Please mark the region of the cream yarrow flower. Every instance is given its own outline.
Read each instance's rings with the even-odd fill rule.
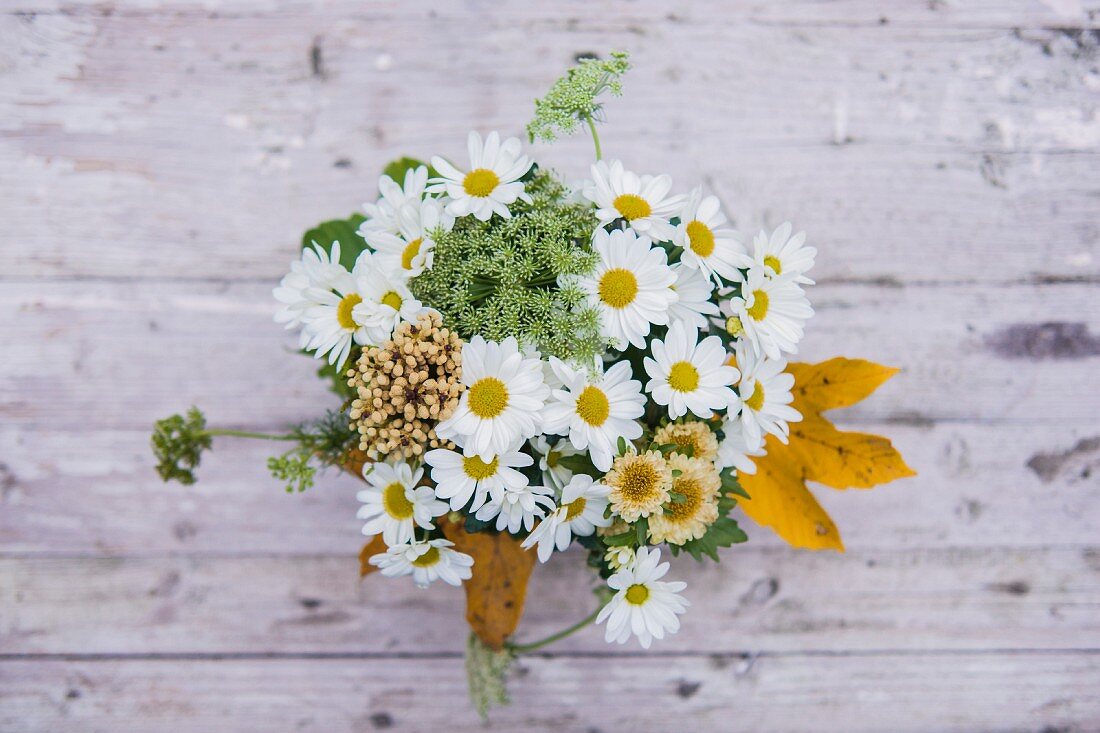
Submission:
[[[432,479],[436,484],[436,494],[439,498],[449,500],[450,508],[455,511],[465,508],[469,504],[468,511],[474,512],[483,506],[491,496],[498,495],[508,488],[521,488],[527,485],[528,479],[517,469],[532,465],[533,459],[528,455],[515,450],[496,455],[490,460],[483,460],[479,455],[464,455],[460,452],[444,449],[436,449],[425,453],[425,461],[431,468]]]
[[[783,275],[793,276],[794,282],[804,285],[813,284],[813,280],[804,275],[813,267],[817,251],[815,247],[805,246],[806,233],[801,231],[791,236],[793,226],[788,222],[784,222],[770,234],[762,230],[756,236],[753,241],[753,260],[766,271],[769,276],[776,277]]]
[[[715,196],[703,196],[701,188],[696,188],[679,214],[680,223],[677,227],[674,242],[684,249],[680,261],[687,267],[698,270],[720,284],[719,277],[731,282],[739,282],[742,278],[740,270],[748,268],[752,263],[735,230],[727,228],[727,219],[720,209],[720,203]]]
[[[567,435],[572,446],[580,450],[587,450],[595,467],[601,471],[610,469],[619,437],[632,441],[641,436],[643,431],[638,419],[643,415],[645,399],[641,392],[641,383],[631,378],[630,364],[625,361],[614,364],[605,374],[598,366],[589,370],[573,368],[553,356],[549,363],[564,388],[551,391],[551,400],[543,410],[545,433]]]
[[[609,488],[609,499],[612,512],[628,522],[632,522],[641,517],[647,517],[661,510],[661,506],[669,500],[673,477],[671,469],[661,454],[655,450],[642,453],[627,453],[615,459],[611,469],[602,480]]]
[[[649,648],[653,639],[663,639],[666,634],[672,634],[679,630],[680,625],[678,617],[691,604],[679,594],[687,587],[683,581],[669,582],[660,580],[668,573],[669,563],[660,563],[660,549],[643,547],[637,550],[634,563],[621,569],[609,578],[608,587],[617,592],[597,616],[596,624],[607,622],[605,637],[607,642],[625,643],[633,634],[644,648]]]
[[[434,528],[432,520],[447,512],[447,504],[437,500],[431,488],[418,485],[423,476],[424,468],[419,468],[414,472],[407,462],[368,464],[364,467],[363,475],[369,487],[357,493],[357,499],[365,505],[360,508],[357,517],[366,521],[361,531],[364,535],[371,536],[381,534],[385,543],[390,546],[406,543],[413,539],[415,526],[427,530]]]
[[[487,341],[480,336],[475,336],[462,347],[462,382],[466,387],[458,406],[452,415],[437,426],[436,431],[441,438],[452,440],[465,449],[466,455],[478,455],[488,462],[494,456],[514,450],[520,442],[539,433],[542,422],[541,411],[551,390],[545,385],[540,358],[523,356],[514,337],[509,337],[499,343]]]
[[[741,296],[732,297],[722,305],[724,315],[735,319],[738,335],[750,342],[758,354],[764,354],[773,359],[779,359],[782,353],[797,354],[797,345],[803,335],[803,323],[813,315],[813,310],[803,291],[790,274],[772,278],[763,266],[755,266],[749,270],[746,280],[741,286]]]
[[[624,219],[632,229],[641,234],[646,234],[656,241],[666,241],[672,238],[674,231],[670,221],[684,201],[683,196],[668,196],[673,183],[668,175],[641,175],[625,170],[621,161],[616,160],[610,163],[599,161],[591,166],[592,181],[587,182],[583,190],[583,195],[597,206],[596,214],[602,227],[618,219]]]
[[[726,353],[718,336],[710,336],[697,343],[698,331],[693,327],[677,322],[670,327],[664,341],[655,339],[651,343],[653,358],[645,357],[643,363],[650,379],[645,388],[655,402],[668,407],[669,415],[674,419],[691,412],[699,417],[710,418],[716,410],[724,410],[737,400],[730,386],[737,378],[737,369],[725,363]]]
[[[577,278],[569,278],[563,284],[577,283],[586,296],[587,303],[600,313],[600,333],[621,350],[627,342],[643,349],[652,325],[667,325],[669,321],[669,307],[679,299],[673,287],[677,276],[668,265],[666,254],[662,248],[652,246],[648,237],[640,236],[629,230],[616,230],[609,233],[601,229],[593,235],[592,245],[600,260],[591,274]]]
[[[417,541],[388,547],[387,552],[376,554],[370,558],[369,563],[379,568],[381,573],[387,577],[396,577],[412,575],[415,584],[423,589],[436,580],[442,580],[452,586],[459,586],[471,577],[474,560],[471,556],[453,549],[454,543],[443,538],[427,541]]]
[[[431,193],[445,193],[449,199],[445,211],[457,217],[472,215],[480,221],[488,221],[494,213],[504,218],[512,217],[508,206],[519,200],[530,203],[531,199],[520,180],[531,167],[532,161],[521,153],[521,142],[516,138],[509,138],[502,143],[497,132],[490,132],[483,142],[478,132],[471,131],[468,136],[469,171],[461,171],[443,158],[436,156],[432,158],[432,165],[442,176],[433,180],[427,190]]]
[[[577,473],[563,489],[559,504],[547,517],[540,522],[521,545],[526,549],[537,545],[537,554],[540,562],[547,562],[554,550],[563,551],[567,548],[573,536],[583,537],[592,535],[598,527],[608,526],[612,519],[604,516],[608,504],[609,487],[593,481],[592,477]]]
[[[667,542],[674,545],[681,545],[691,540],[701,538],[719,516],[717,501],[721,480],[718,471],[710,460],[688,457],[674,452],[667,460],[674,474],[672,489],[673,498],[663,506],[662,512],[651,517],[648,524],[650,540],[655,543]]]

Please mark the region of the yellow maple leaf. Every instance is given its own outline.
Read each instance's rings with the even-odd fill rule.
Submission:
[[[866,361],[838,357],[818,364],[791,363],[787,369],[795,378],[793,407],[803,414],[802,422],[791,423],[790,442],[785,445],[772,435],[766,440],[767,455],[756,460],[757,472],[753,475],[739,473],[740,483],[751,498],[739,500],[743,510],[758,524],[769,527],[792,546],[816,550],[827,549],[844,550],[843,543],[834,523],[806,486],[807,479],[838,489],[868,488],[900,478],[915,475],[888,439],[880,436],[838,430],[819,413],[825,410],[849,406],[865,398],[898,370]]]

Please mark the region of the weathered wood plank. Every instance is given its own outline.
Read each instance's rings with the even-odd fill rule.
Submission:
[[[146,431],[100,431],[60,430],[27,433],[7,428],[0,433],[0,551],[12,553],[84,553],[109,556],[169,553],[321,553],[352,556],[361,545],[360,523],[355,519],[357,480],[333,471],[322,475],[316,487],[303,494],[287,495],[265,469],[266,457],[279,447],[244,441],[222,441],[203,461],[197,486],[163,485],[155,474]],[[858,429],[890,436],[919,476],[869,491],[838,491],[816,486],[815,494],[835,519],[849,549],[912,547],[1087,545],[1095,543],[1100,509],[1100,435],[1063,426],[942,424],[930,427],[884,423],[858,424]],[[771,533],[744,520],[754,545],[780,546]]]
[[[549,21],[572,21],[570,27],[576,29],[583,22],[598,24],[620,19],[649,24],[763,22],[797,25],[831,24],[850,25],[860,24],[998,28],[1042,27],[1086,28],[1094,26],[1100,7],[1096,0],[968,0],[964,3],[934,2],[897,3],[887,7],[875,0],[792,0],[779,4],[755,0],[704,0],[670,11],[670,4],[661,0],[645,0],[627,5],[606,0],[594,2],[565,1],[529,6],[513,2],[495,2],[490,20]],[[8,12],[21,13],[52,13],[154,17],[164,14],[177,15],[251,17],[281,13],[323,13],[340,16],[381,18],[391,22],[426,12],[445,19],[469,13],[468,8],[443,2],[402,3],[395,0],[377,0],[366,6],[356,0],[327,0],[321,7],[305,0],[224,0],[215,7],[201,0],[127,0],[17,0]]]
[[[421,591],[408,581],[371,577],[359,583],[354,552],[342,557],[303,556],[140,558],[0,558],[0,654],[329,654],[462,652],[466,634],[461,590],[443,586]],[[697,564],[689,558],[676,558],[670,576],[689,583],[684,595],[693,603],[679,633],[656,647],[663,653],[791,652],[899,649],[928,650],[1100,649],[1100,552],[1097,548],[892,550],[818,554],[746,546],[726,553],[723,564]],[[539,639],[588,615],[595,603],[590,591],[594,577],[577,551],[537,568],[519,638]],[[562,642],[555,650],[607,652],[601,629],[593,629]]]
[[[636,51],[628,98],[610,103],[606,148],[612,156],[645,149],[644,167],[670,171],[682,187],[706,181],[747,229],[791,218],[824,247],[818,276],[938,281],[1097,277],[1096,198],[1100,123],[1090,102],[1095,83],[1095,35],[1071,28],[1084,11],[1068,13],[1069,30],[956,30],[940,27],[794,28],[754,22],[718,6],[685,13],[651,2],[601,13],[538,9],[519,2],[495,5],[492,14],[473,6],[400,4],[355,13],[347,6],[238,16],[228,9],[177,14],[86,13],[3,17],[11,48],[0,108],[0,213],[6,225],[7,277],[277,277],[298,234],[321,219],[347,214],[375,192],[374,178],[385,161],[400,154],[460,153],[465,129],[496,127],[516,134],[529,114],[529,101],[578,53],[624,45]],[[591,159],[587,141],[577,138],[547,153],[546,161],[577,178]],[[1036,3],[994,14],[991,2],[972,12],[996,19],[1052,14]],[[872,4],[858,4],[836,6],[840,17],[865,17]],[[795,18],[810,6],[775,11],[754,3],[751,12]],[[834,10],[825,4],[806,16],[815,23]],[[433,54],[409,54],[430,36]],[[440,59],[469,83],[453,84]]]
[[[706,730],[816,733],[825,731],[923,733],[931,730],[964,733],[979,730],[1028,731],[1094,731],[1100,718],[1100,656],[1077,654],[928,654],[895,656],[764,656],[753,659],[686,657],[640,657],[597,665],[589,658],[525,658],[511,685],[514,704],[493,712],[488,727],[478,719],[467,703],[461,659],[345,660],[106,661],[100,662],[0,662],[0,727],[32,733],[133,733],[151,730],[264,732],[290,730],[324,733],[445,730],[458,732],[490,729],[557,732]]]
[[[0,315],[7,333],[4,359],[0,363],[0,412],[9,423],[41,429],[144,428],[159,418],[197,403],[207,409],[213,422],[269,427],[316,417],[337,404],[314,373],[317,361],[291,353],[296,338],[285,336],[270,318],[274,310],[270,283],[131,283],[82,281],[61,283],[0,283]],[[920,422],[947,420],[1015,421],[1095,426],[1100,395],[1083,389],[1082,379],[1100,358],[1100,311],[1095,306],[1097,289],[1089,285],[1000,287],[973,285],[930,287],[818,285],[809,293],[818,314],[809,324],[799,359],[813,361],[841,354],[899,366],[905,370],[868,401],[842,413],[845,420],[897,419]]]

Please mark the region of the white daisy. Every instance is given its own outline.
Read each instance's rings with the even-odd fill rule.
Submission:
[[[763,443],[764,433],[771,433],[784,443],[788,442],[789,422],[799,422],[803,416],[789,404],[794,400],[791,391],[795,381],[793,376],[786,371],[787,361],[777,359],[770,359],[756,355],[749,346],[740,346],[737,350],[736,360],[741,375],[738,388],[741,409],[739,420],[747,447]]]
[[[398,218],[400,210],[408,203],[418,204],[424,197],[428,174],[427,166],[420,166],[406,171],[402,186],[386,175],[380,176],[379,184],[380,197],[376,203],[363,205],[367,218],[359,227],[358,234],[366,240],[373,234],[379,232],[387,232],[395,235],[400,233],[401,229]]]
[[[621,161],[615,160],[609,166],[604,160],[591,165],[592,180],[585,185],[583,195],[597,206],[596,214],[602,227],[618,219],[624,219],[635,232],[646,234],[658,241],[670,240],[675,232],[670,221],[683,203],[683,196],[667,196],[673,183],[668,175],[638,175],[624,169]]]
[[[498,531],[507,531],[514,534],[521,530],[530,531],[536,518],[544,517],[548,509],[553,509],[554,503],[552,496],[554,492],[550,487],[525,485],[521,487],[506,487],[500,492],[490,497],[489,501],[476,512],[475,516],[478,520],[485,521],[496,518],[495,527]]]
[[[793,276],[794,282],[805,285],[815,282],[804,275],[813,267],[817,252],[816,248],[804,245],[806,237],[805,232],[799,232],[791,237],[792,225],[788,222],[784,222],[769,235],[762,229],[753,240],[753,259],[759,266],[763,267],[769,276],[774,277],[785,275]]]
[[[739,473],[755,474],[756,468],[753,458],[765,455],[763,436],[758,443],[751,445],[747,442],[741,425],[739,415],[736,416],[727,416],[723,422],[722,429],[725,436],[718,446],[718,451],[715,465],[720,469],[731,467],[735,468]]]
[[[482,507],[491,495],[498,495],[508,488],[522,488],[529,480],[517,469],[532,465],[533,459],[528,455],[515,450],[498,454],[487,462],[477,455],[465,456],[458,452],[444,449],[436,449],[425,453],[425,462],[432,467],[431,476],[436,485],[436,494],[439,498],[449,500],[451,509],[457,511],[469,505],[468,511],[473,512]]]
[[[627,546],[611,547],[605,552],[604,559],[612,570],[619,570],[631,566],[636,560],[634,548]]]
[[[415,525],[425,529],[433,529],[432,519],[447,513],[447,504],[437,500],[431,488],[417,485],[423,476],[424,468],[419,468],[414,472],[408,463],[372,463],[364,467],[363,475],[368,484],[368,488],[358,492],[357,499],[365,505],[360,508],[357,517],[366,521],[362,530],[364,535],[372,536],[381,534],[385,543],[390,546],[406,543],[413,539]]]
[[[378,567],[385,577],[398,577],[412,574],[415,584],[423,589],[438,578],[453,586],[459,586],[472,575],[473,558],[469,555],[453,550],[454,543],[444,539],[414,542],[389,547],[386,552],[377,554],[370,558],[369,563]]]
[[[461,171],[439,156],[432,157],[432,165],[440,174],[428,188],[428,192],[445,192],[450,200],[446,207],[447,212],[457,217],[472,215],[480,221],[488,221],[494,212],[505,218],[511,217],[508,207],[518,199],[530,203],[531,199],[524,191],[525,185],[518,180],[530,169],[532,162],[527,156],[521,154],[521,144],[517,138],[510,138],[501,143],[499,134],[494,131],[487,136],[483,144],[479,133],[472,131],[468,135],[469,172]]]
[[[788,274],[770,279],[763,267],[755,266],[749,270],[746,280],[741,286],[742,296],[732,298],[722,304],[724,315],[734,317],[727,321],[727,330],[743,332],[743,337],[752,344],[757,353],[765,354],[772,359],[779,359],[782,352],[796,354],[798,341],[803,337],[803,323],[813,315],[813,310],[803,291]]]
[[[544,485],[550,486],[559,491],[573,478],[574,472],[561,463],[561,459],[570,456],[579,455],[584,453],[571,445],[567,439],[562,438],[552,445],[545,435],[539,435],[529,440],[529,444],[539,458],[538,465],[541,472]]]
[[[478,335],[464,344],[461,352],[462,368],[461,379],[466,388],[457,407],[450,417],[437,425],[436,432],[440,438],[452,440],[470,455],[479,455],[485,460],[491,460],[493,456],[513,450],[518,443],[539,433],[542,421],[541,411],[550,392],[544,381],[541,360],[534,357],[525,358],[519,349],[515,337],[509,337],[499,343],[487,341]]]
[[[349,288],[353,287],[351,275],[340,263],[341,248],[338,241],[332,244],[331,254],[314,241],[311,248],[303,248],[300,259],[291,263],[289,273],[283,277],[278,287],[273,290],[273,296],[283,306],[275,315],[275,322],[285,324],[287,330],[304,326],[307,309],[319,304],[308,295],[311,289],[329,291],[339,285]],[[310,339],[310,334],[303,329],[300,338],[300,348],[305,348]]]
[[[669,313],[672,320],[680,320],[699,329],[705,329],[708,324],[707,316],[718,316],[720,311],[716,303],[712,302],[713,285],[701,270],[690,267],[682,261],[671,266],[677,278],[672,287],[679,299],[670,306]]]
[[[608,586],[617,592],[597,616],[596,624],[607,622],[605,637],[607,642],[625,643],[632,635],[636,636],[643,648],[649,648],[653,639],[660,639],[679,630],[680,625],[678,617],[691,604],[678,593],[686,588],[686,583],[661,581],[669,569],[669,563],[660,563],[660,549],[643,547],[638,549],[634,564],[623,568],[609,578]]]
[[[697,188],[692,193],[683,209],[679,213],[680,222],[676,230],[675,243],[684,249],[680,260],[687,266],[699,270],[709,278],[721,277],[730,282],[739,282],[742,278],[740,270],[748,268],[752,263],[735,231],[726,227],[727,219],[720,209],[720,204],[716,196],[703,197],[701,188]]]
[[[321,358],[328,354],[328,363],[339,366],[346,361],[353,343],[364,344],[371,341],[366,323],[361,320],[363,313],[357,316],[356,310],[365,300],[359,290],[360,275],[371,269],[371,253],[365,249],[359,256],[351,273],[346,276],[337,274],[329,284],[320,284],[307,288],[303,295],[312,303],[303,312],[302,320],[308,337],[303,348],[316,352],[315,357]]]
[[[429,311],[410,291],[403,277],[396,271],[382,266],[377,255],[364,252],[358,259],[353,272],[356,282],[356,290],[361,300],[352,309],[352,318],[362,328],[365,335],[359,342],[380,346],[389,339],[400,322],[415,322],[419,316]]]
[[[652,358],[646,356],[642,364],[651,378],[645,388],[659,405],[668,405],[669,415],[674,419],[684,415],[689,411],[702,418],[710,418],[715,410],[723,410],[736,403],[736,397],[729,385],[737,381],[737,369],[725,363],[726,355],[719,337],[710,336],[697,343],[698,330],[681,322],[674,322],[663,341],[655,339],[651,342]]]
[[[652,247],[648,237],[636,235],[632,230],[616,230],[609,233],[599,228],[593,236],[593,248],[599,256],[599,262],[591,274],[578,278],[574,281],[586,295],[588,303],[600,312],[602,335],[622,349],[627,341],[639,348],[644,348],[652,324],[665,325],[669,324],[669,307],[679,298],[672,287],[676,279],[675,273],[669,268],[664,250],[658,247]]]
[[[645,399],[641,392],[641,383],[633,379],[629,362],[621,360],[605,372],[597,366],[589,370],[575,369],[555,357],[551,357],[550,364],[564,388],[551,391],[551,400],[543,410],[543,431],[550,434],[568,435],[569,442],[577,449],[588,450],[594,466],[602,472],[609,470],[617,450],[618,439],[634,440],[642,435],[642,428],[638,421],[644,412]]]
[[[522,544],[525,549],[537,545],[537,552],[540,562],[546,562],[554,550],[563,551],[567,548],[573,536],[583,537],[592,535],[598,527],[610,526],[611,518],[604,516],[608,501],[609,487],[594,482],[590,476],[578,473],[563,489],[559,504],[534,530]]]
[[[369,232],[365,234],[366,241],[375,251],[379,266],[389,272],[398,272],[406,279],[417,276],[433,264],[435,242],[431,238],[432,233],[438,230],[449,231],[453,225],[454,218],[445,212],[443,205],[437,200],[430,197],[418,202],[407,202],[397,213],[398,233],[394,234],[388,231]]]

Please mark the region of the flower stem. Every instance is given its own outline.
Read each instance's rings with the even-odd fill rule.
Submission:
[[[289,434],[271,434],[228,429],[219,429],[215,428],[202,431],[205,435],[214,437],[221,436],[236,437],[252,439],[280,441],[288,441],[297,440],[296,436]]]
[[[585,119],[590,130],[595,148],[595,156],[597,161],[601,160],[602,154],[600,142],[595,123],[591,116],[587,116]]]
[[[595,621],[602,607],[599,607],[588,616],[575,624],[542,639],[537,641],[523,644],[509,644],[507,648],[515,654],[529,653],[567,637],[580,630],[586,627]]]

